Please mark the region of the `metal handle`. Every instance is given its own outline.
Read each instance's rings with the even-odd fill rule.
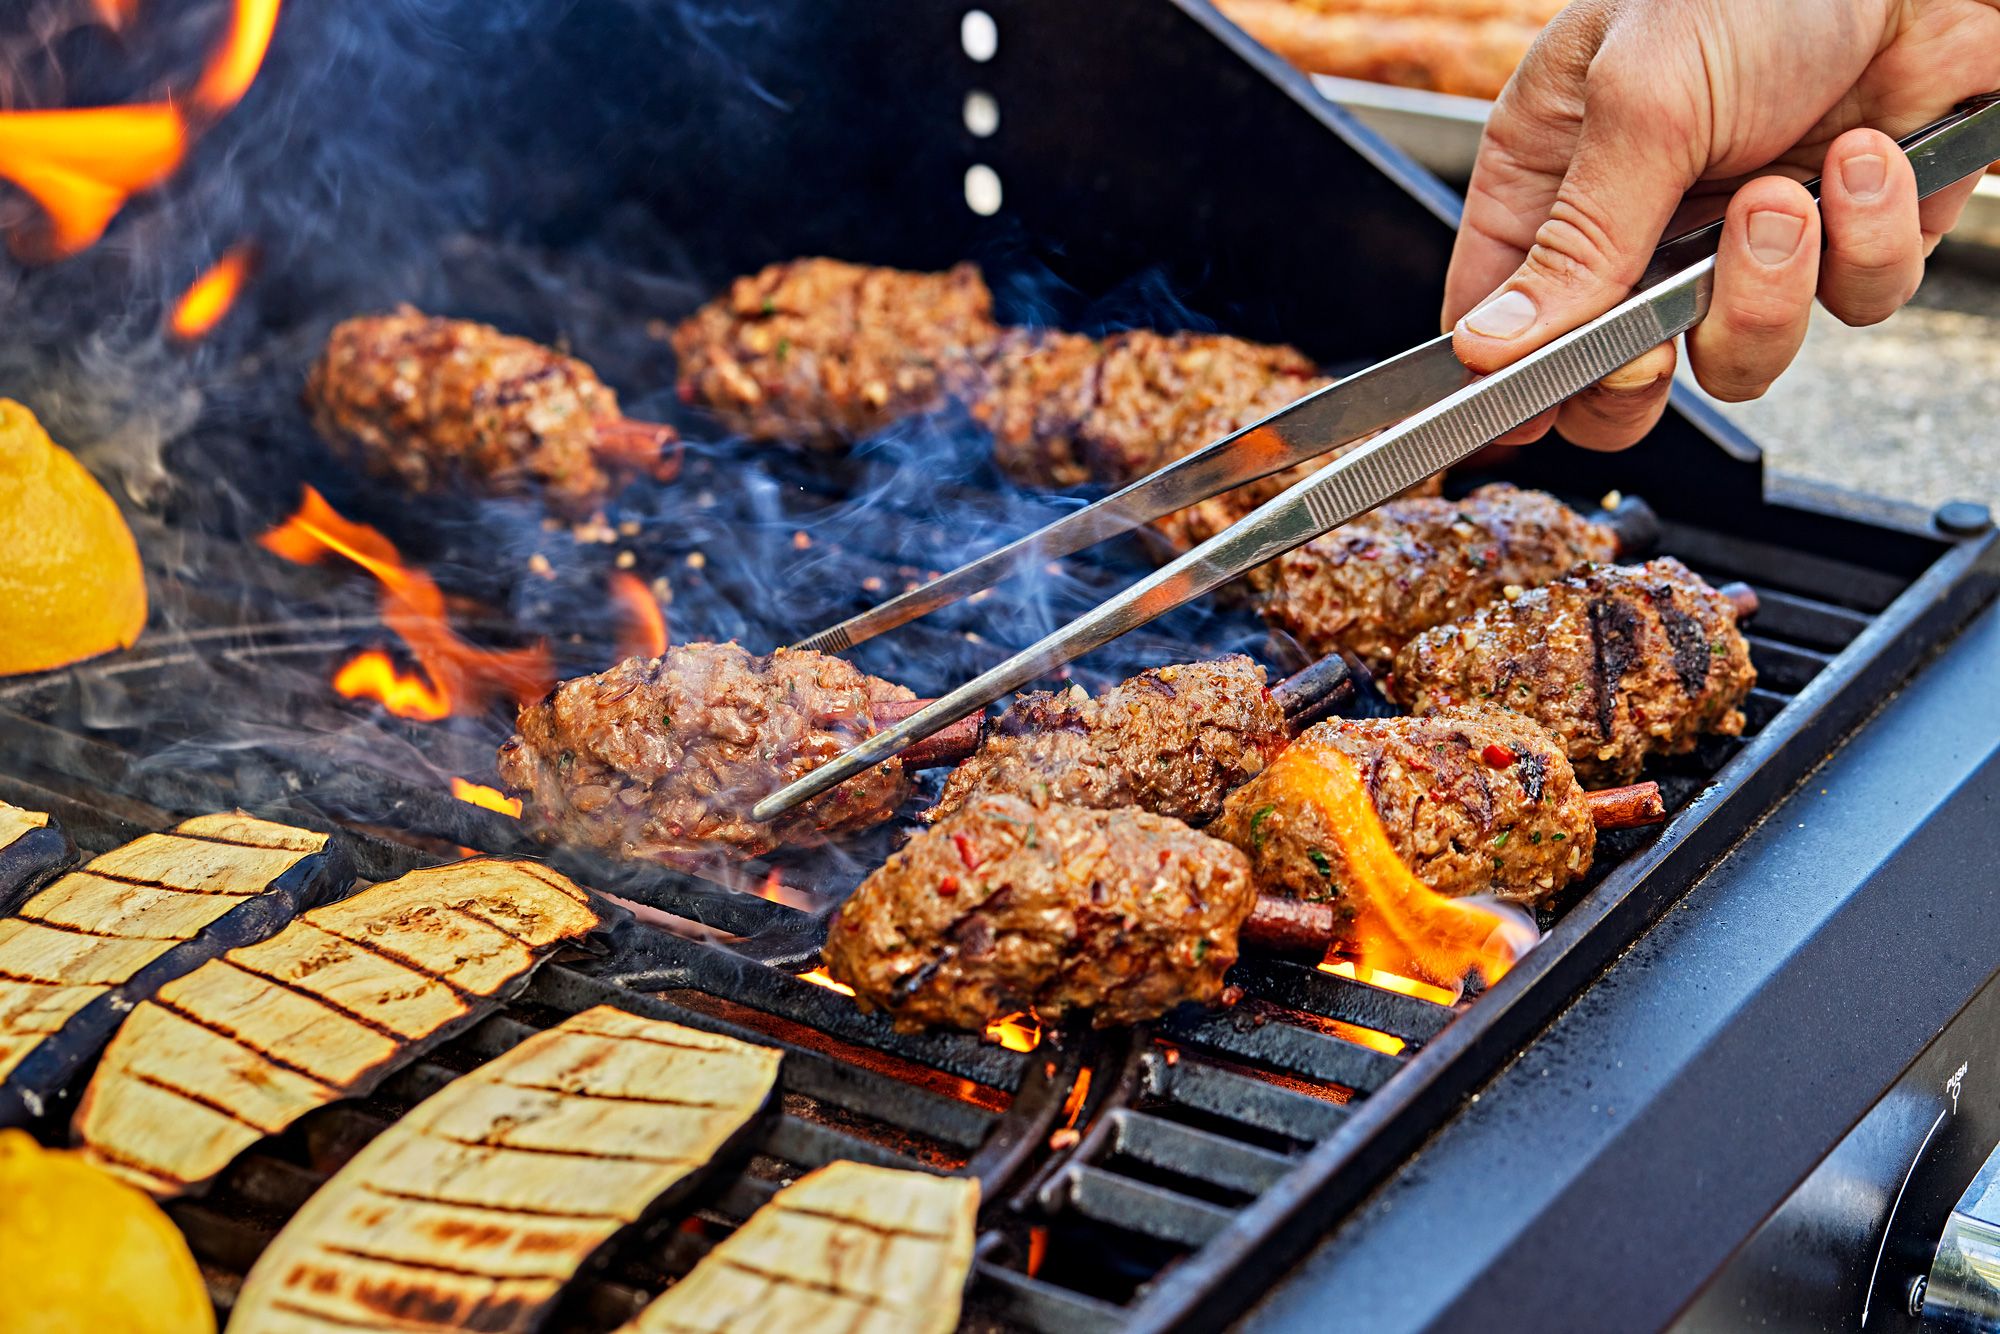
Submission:
[[[1930,1330],[1989,1334],[2000,1329],[2000,1149],[1996,1149],[1964,1192],[1947,1221],[1922,1292],[1923,1328]]]

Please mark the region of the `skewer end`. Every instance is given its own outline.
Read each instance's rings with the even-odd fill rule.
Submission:
[[[1617,539],[1617,558],[1625,560],[1652,550],[1661,539],[1661,524],[1657,515],[1643,499],[1635,496],[1620,496],[1615,503],[1591,516],[1596,521],[1611,529]]]
[[[1760,603],[1758,594],[1747,584],[1739,581],[1725,584],[1718,590],[1734,607],[1739,621],[1754,617],[1758,612]]]
[[[1585,794],[1595,826],[1599,831],[1639,828],[1662,823],[1666,818],[1664,800],[1657,782],[1648,781],[1637,784],[1591,791]]]

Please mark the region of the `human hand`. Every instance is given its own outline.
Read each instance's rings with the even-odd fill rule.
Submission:
[[[2000,0],[1578,0],[1548,27],[1503,93],[1485,131],[1447,281],[1444,316],[1462,361],[1490,373],[1603,313],[1625,298],[1675,220],[1728,201],[1710,315],[1686,335],[1691,368],[1703,388],[1736,402],[1760,396],[1800,350],[1814,298],[1849,325],[1879,323],[1915,294],[1928,253],[1959,218],[1977,182],[1971,179],[1919,203],[1913,170],[1893,139],[1938,118],[1964,99],[2000,88]],[[1676,349],[1671,343],[1647,353],[1566,404],[1504,438],[1508,444],[1539,437],[1553,423],[1573,442],[1602,450],[1629,447],[1658,422],[1671,388]],[[1799,182],[1817,174],[1825,177],[1818,205]]]

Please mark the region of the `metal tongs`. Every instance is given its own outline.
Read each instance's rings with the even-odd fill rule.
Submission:
[[[1022,566],[1073,553],[1198,502],[1381,432],[1217,535],[1028,648],[756,804],[751,817],[766,822],[1059,667],[1373,508],[1470,455],[1699,322],[1710,308],[1721,221],[1663,242],[1631,297],[1611,311],[1489,376],[1477,377],[1456,360],[1448,334],[1316,392],[1042,529],[871,610],[800,641],[799,648],[838,652],[986,588]],[[1900,141],[1915,169],[1920,197],[1927,197],[2000,161],[2000,92],[1977,99]]]

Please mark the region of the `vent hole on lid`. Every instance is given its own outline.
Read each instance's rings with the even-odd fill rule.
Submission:
[[[963,121],[968,131],[976,137],[984,138],[992,136],[997,130],[1000,116],[998,102],[991,94],[975,91],[967,94],[963,108]]]
[[[1003,197],[1000,177],[993,168],[984,164],[975,164],[967,169],[964,180],[964,192],[967,205],[976,215],[991,217],[1001,209]]]
[[[961,21],[961,44],[966,55],[975,62],[984,63],[991,60],[997,52],[998,36],[996,23],[992,16],[983,10],[971,9],[964,14]]]

